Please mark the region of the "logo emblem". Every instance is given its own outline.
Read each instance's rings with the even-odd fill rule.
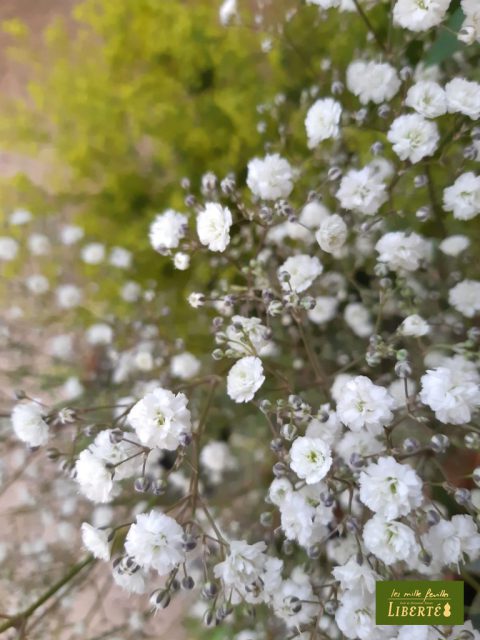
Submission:
[[[403,581],[382,581],[376,583],[376,625],[462,625],[464,621],[464,582],[457,581],[401,580]]]

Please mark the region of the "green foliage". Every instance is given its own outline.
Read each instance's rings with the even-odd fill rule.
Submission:
[[[431,65],[440,64],[444,61],[449,59],[456,52],[464,48],[462,44],[455,35],[460,29],[464,21],[465,17],[459,6],[451,15],[446,25],[446,29],[439,32],[437,37],[431,48],[428,52],[425,58],[425,65]]]
[[[145,245],[146,216],[169,205],[181,206],[178,184],[184,174],[196,181],[207,170],[225,172],[241,168],[258,146],[255,105],[264,98],[264,80],[273,73],[267,56],[261,54],[258,33],[248,28],[223,28],[218,23],[216,4],[205,0],[192,2],[159,2],[155,0],[86,0],[76,8],[74,24],[58,21],[46,30],[44,49],[32,49],[24,26],[16,20],[4,26],[13,40],[12,53],[18,62],[26,65],[30,80],[26,99],[18,100],[3,112],[0,121],[1,148],[15,150],[48,164],[47,184],[21,177],[12,185],[4,186],[3,201],[12,206],[17,203],[41,213],[67,207],[80,214],[80,220],[88,231],[109,234],[110,238],[138,250],[139,239]]]

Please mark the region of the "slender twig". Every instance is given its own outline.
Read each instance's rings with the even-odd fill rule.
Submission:
[[[365,12],[361,6],[358,0],[353,0],[358,13],[361,18],[365,24],[369,32],[371,33],[378,45],[384,53],[387,53],[387,50],[382,40],[373,26]]]
[[[72,567],[66,575],[55,583],[49,589],[24,611],[12,616],[12,617],[0,626],[0,633],[13,627],[20,628],[24,623],[34,612],[54,595],[64,586],[70,582],[84,567],[85,567],[96,560],[93,556],[89,556]]]

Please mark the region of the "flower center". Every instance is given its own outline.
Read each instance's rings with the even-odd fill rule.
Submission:
[[[164,427],[166,422],[166,419],[163,413],[159,412],[158,412],[155,417],[155,419],[154,421],[157,427]]]

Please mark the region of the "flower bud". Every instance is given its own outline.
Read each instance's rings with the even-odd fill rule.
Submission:
[[[338,600],[334,599],[333,599],[326,601],[324,605],[324,610],[327,615],[334,615],[336,611],[338,608],[339,604]]]
[[[450,443],[449,439],[446,435],[442,434],[435,434],[430,441],[430,447],[434,452],[439,453],[444,453],[447,449]]]
[[[476,39],[476,31],[474,27],[470,25],[462,27],[459,31],[457,35],[458,40],[468,45],[473,44]]]
[[[414,187],[416,188],[420,188],[425,187],[428,181],[428,177],[424,174],[421,174],[414,177]]]
[[[403,450],[407,453],[412,453],[416,451],[420,448],[420,444],[418,440],[412,437],[408,437],[410,438],[406,438],[403,442],[402,445]]]
[[[422,549],[419,553],[418,558],[421,563],[427,566],[429,566],[430,565],[432,560],[432,556],[429,552],[424,549]]]
[[[426,513],[427,519],[427,523],[429,526],[433,526],[439,522],[441,518],[439,514],[436,510],[431,509]]]
[[[151,481],[148,477],[144,476],[145,477],[140,477],[135,479],[134,484],[134,490],[140,493],[145,493],[149,491],[151,487]]]
[[[287,423],[282,425],[280,432],[281,436],[286,440],[290,442],[294,440],[298,433],[298,429],[297,428],[294,424],[290,423]]]
[[[342,172],[340,168],[336,166],[332,166],[328,171],[327,176],[328,180],[332,182],[336,181],[340,179],[342,175]]]
[[[469,432],[471,433],[467,433],[464,437],[464,441],[465,445],[468,449],[475,450],[479,450],[480,448],[480,434],[479,434],[475,432]]]
[[[260,522],[262,526],[267,528],[271,526],[273,521],[273,514],[270,512],[262,512],[260,515]]]
[[[455,490],[454,494],[454,498],[459,505],[465,506],[469,505],[471,502],[471,491],[465,488],[459,488]]]
[[[395,374],[400,378],[406,378],[411,375],[412,371],[411,364],[407,361],[400,361],[402,362],[397,362],[394,368],[395,370]]]
[[[282,462],[278,462],[276,463],[275,463],[272,470],[275,477],[279,478],[284,476],[288,474],[288,467]]]
[[[314,544],[307,549],[307,554],[310,559],[314,560],[319,558],[320,557],[322,548],[320,544]]]
[[[213,582],[206,582],[202,590],[202,594],[206,599],[210,599],[214,598],[218,591],[218,589],[217,585]]]
[[[182,548],[186,551],[190,551],[196,548],[197,544],[197,540],[196,539],[193,535],[186,533],[184,533],[182,537]]]
[[[162,495],[166,492],[168,484],[166,480],[162,479],[158,480],[156,480],[152,482],[151,491],[154,495],[158,495],[156,496]]]
[[[190,590],[194,588],[195,584],[194,579],[190,576],[185,576],[182,580],[182,588],[186,590]]]

